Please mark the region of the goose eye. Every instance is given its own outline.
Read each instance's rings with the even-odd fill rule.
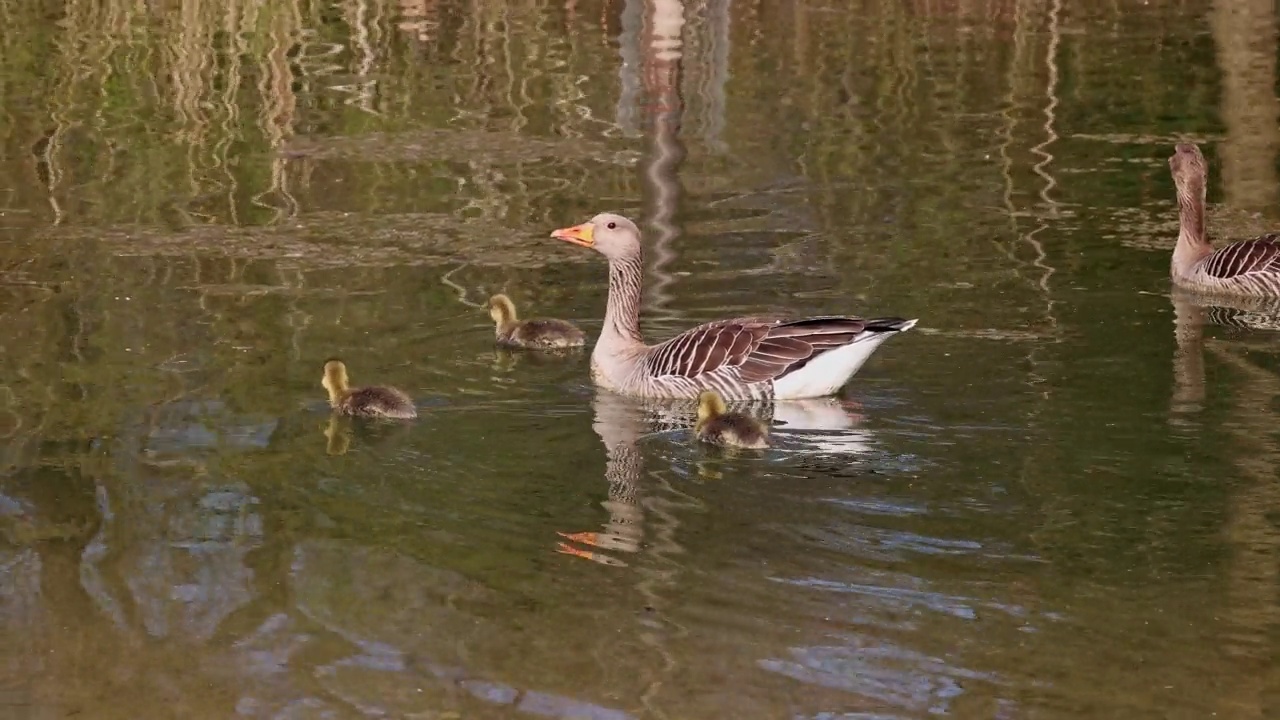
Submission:
[[[607,225],[607,229],[616,229],[617,225],[616,222],[609,222]]]

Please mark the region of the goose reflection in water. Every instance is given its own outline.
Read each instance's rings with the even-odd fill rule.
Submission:
[[[593,397],[594,429],[606,450],[607,498],[600,503],[609,516],[600,531],[558,532],[564,540],[557,543],[557,551],[605,565],[623,567],[627,562],[601,551],[633,554],[640,551],[644,537],[644,505],[641,495],[644,471],[644,458],[638,443],[652,434],[670,434],[676,443],[693,443],[691,432],[696,414],[696,400],[639,400],[601,390]],[[775,447],[770,452],[856,455],[871,452],[875,443],[871,432],[859,427],[863,419],[856,401],[826,397],[738,407],[771,424]],[[702,461],[696,461],[696,475],[704,479],[723,479],[722,475]]]
[[[1250,336],[1263,332],[1267,349],[1274,347],[1274,337],[1269,332],[1280,331],[1280,299],[1264,298],[1208,296],[1175,287],[1171,295],[1174,314],[1176,350],[1174,356],[1174,387],[1171,399],[1169,424],[1175,428],[1188,429],[1192,426],[1189,416],[1203,410],[1205,400],[1204,333],[1207,326],[1221,327],[1236,336],[1232,341],[1248,345]]]
[[[1175,315],[1174,385],[1171,395],[1169,426],[1188,434],[1200,428],[1192,419],[1205,409],[1208,395],[1205,373],[1206,356],[1216,369],[1224,370],[1228,381],[1213,383],[1215,405],[1226,409],[1224,422],[1207,421],[1209,434],[1236,471],[1224,497],[1224,521],[1220,532],[1225,554],[1221,607],[1219,611],[1221,653],[1238,661],[1264,662],[1271,657],[1271,639],[1275,625],[1276,559],[1280,554],[1280,537],[1270,513],[1280,502],[1274,471],[1280,460],[1280,449],[1273,432],[1280,419],[1275,409],[1280,398],[1280,378],[1269,364],[1255,362],[1257,356],[1276,356],[1276,330],[1280,330],[1280,299],[1206,297],[1175,289],[1172,296]],[[1232,707],[1245,707],[1263,695],[1262,686],[1246,673],[1227,692]],[[1204,338],[1207,325],[1225,327],[1224,338]]]
[[[604,445],[606,453],[605,479],[608,485],[608,497],[601,504],[610,515],[601,532],[557,533],[571,542],[605,550],[629,553],[639,552],[643,536],[643,512],[639,503],[639,490],[643,468],[643,459],[637,445],[648,427],[642,404],[605,391],[599,391],[593,399],[594,420],[592,426]],[[558,552],[613,566],[627,566],[625,562],[606,554],[580,548],[568,542],[558,542]]]

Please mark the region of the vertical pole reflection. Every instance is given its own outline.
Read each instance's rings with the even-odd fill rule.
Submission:
[[[625,0],[620,19],[619,49],[620,65],[619,72],[620,90],[615,112],[616,122],[627,136],[640,135],[639,98],[641,85],[639,72],[640,68],[640,39],[644,18],[643,0]]]
[[[684,0],[644,0],[645,18],[642,40],[642,79],[647,101],[644,112],[648,143],[642,167],[646,199],[643,221],[652,239],[650,248],[649,289],[645,304],[647,311],[665,315],[672,278],[666,269],[676,256],[671,246],[679,233],[674,220],[683,193],[678,172],[687,152],[680,138],[684,109],[681,87],[686,17]],[[680,568],[672,558],[682,551],[675,537],[679,520],[672,511],[674,507],[670,486],[656,491],[647,501],[653,535],[648,561],[638,572],[637,590],[654,613],[641,631],[640,640],[654,649],[662,664],[648,683],[640,701],[654,717],[667,717],[658,707],[658,697],[666,680],[675,675],[676,661],[666,644],[672,636],[682,634],[680,626],[665,619],[663,591],[672,588]]]
[[[731,26],[730,8],[732,0],[708,0],[708,33],[709,55],[705,60],[707,66],[701,70],[706,79],[703,88],[704,117],[703,136],[705,142],[714,152],[725,152],[728,148],[721,136],[724,129],[727,104],[725,88],[729,75],[730,30]]]
[[[1274,630],[1280,623],[1280,609],[1275,602],[1280,581],[1280,535],[1269,512],[1280,503],[1274,468],[1280,460],[1280,448],[1269,434],[1280,420],[1273,408],[1280,397],[1280,381],[1274,373],[1249,361],[1240,350],[1210,340],[1206,347],[1215,359],[1232,368],[1239,379],[1231,395],[1231,423],[1224,423],[1231,458],[1241,481],[1233,486],[1222,536],[1230,551],[1226,574],[1224,606],[1219,635],[1222,658],[1233,671],[1220,696],[1220,717],[1267,718],[1268,697],[1275,678],[1271,660]]]
[[[1222,173],[1226,203],[1249,210],[1272,209],[1280,200],[1280,183],[1277,179],[1275,160],[1280,148],[1280,102],[1275,91],[1277,59],[1277,15],[1274,0],[1216,0],[1211,15],[1211,24],[1217,52],[1217,62],[1222,72],[1222,93],[1220,111],[1227,135],[1221,145]]]
[[[1275,374],[1250,362],[1242,354],[1213,343],[1207,346],[1217,360],[1233,367],[1241,381],[1233,390],[1231,422],[1224,423],[1232,460],[1242,481],[1233,486],[1223,530],[1230,551],[1225,592],[1224,626],[1220,638],[1222,653],[1234,671],[1221,696],[1222,716],[1265,717],[1270,685],[1276,679],[1270,662],[1275,628],[1280,624],[1280,608],[1275,601],[1280,584],[1280,535],[1269,513],[1280,501],[1274,466],[1280,461],[1280,449],[1270,435],[1278,420],[1275,402],[1280,395],[1280,383]],[[1224,194],[1228,205],[1254,210],[1273,208],[1280,197],[1275,161],[1280,145],[1280,101],[1276,98],[1277,18],[1275,0],[1215,0],[1210,18],[1222,80],[1221,114],[1227,134],[1220,148]]]
[[[680,134],[684,105],[680,90],[685,19],[684,0],[644,0],[644,29],[642,33],[642,80],[647,100],[644,110],[648,147],[642,164],[643,182],[647,195],[643,220],[652,236],[649,294],[646,310],[662,312],[669,299],[668,287],[673,280],[666,268],[676,256],[670,245],[679,233],[673,220],[683,192],[677,173],[686,153]],[[638,1],[629,0],[628,5]]]

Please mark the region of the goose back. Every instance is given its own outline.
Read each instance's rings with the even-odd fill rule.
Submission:
[[[1280,295],[1280,234],[1268,234],[1252,239],[1232,243],[1215,251],[1193,266],[1187,278],[1190,284],[1206,290],[1253,296],[1266,295],[1271,296]]]
[[[792,320],[755,316],[711,322],[691,329],[647,350],[636,367],[631,386],[650,396],[693,396],[705,389],[715,390],[728,399],[767,399],[773,397],[773,383],[795,373],[823,354],[873,337],[900,332],[910,328],[915,322],[898,318],[867,319],[845,316],[823,316]]]

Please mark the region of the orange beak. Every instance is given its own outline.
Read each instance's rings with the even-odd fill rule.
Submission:
[[[588,222],[574,226],[555,230],[551,233],[551,237],[575,244],[581,246],[590,248],[594,246],[594,226]]]

